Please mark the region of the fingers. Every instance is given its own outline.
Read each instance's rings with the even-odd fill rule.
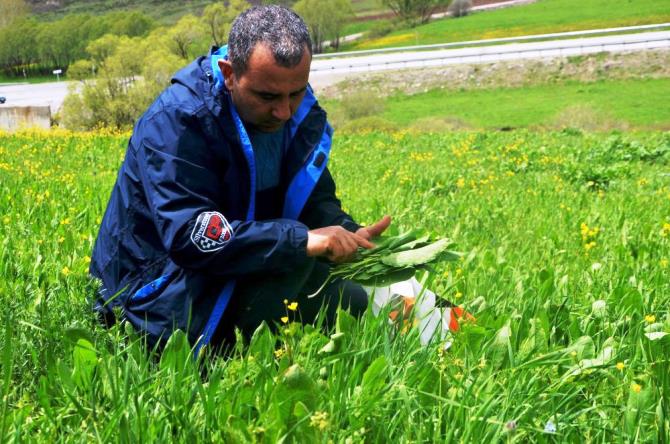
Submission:
[[[335,262],[344,262],[351,259],[352,257],[357,251],[359,247],[370,248],[374,245],[363,237],[354,233],[348,231],[338,226],[333,232],[331,247],[329,250],[328,258]]]
[[[355,233],[351,233],[352,237],[355,240],[357,248],[358,246],[369,249],[374,247],[374,244],[364,237],[360,235]]]
[[[384,217],[374,224],[366,228],[371,237],[377,237],[386,230],[389,226],[391,222],[391,218],[389,215],[385,215]]]
[[[310,256],[324,256],[330,260],[336,262],[343,262],[351,259],[360,247],[365,248],[372,248],[374,245],[365,237],[359,234],[350,232],[340,226],[331,226],[313,230],[308,233],[307,254]]]

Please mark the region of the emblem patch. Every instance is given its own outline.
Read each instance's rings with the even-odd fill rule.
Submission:
[[[220,249],[232,238],[233,232],[231,226],[223,215],[218,212],[204,212],[199,215],[191,235],[192,242],[203,252],[212,252]]]

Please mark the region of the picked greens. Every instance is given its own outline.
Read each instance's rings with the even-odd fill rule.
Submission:
[[[398,236],[384,237],[377,239],[375,248],[367,250],[361,249],[351,261],[334,266],[328,278],[321,288],[312,296],[316,295],[327,283],[335,279],[344,279],[351,280],[366,286],[384,286],[412,278],[418,270],[426,270],[430,264],[440,261],[454,261],[461,257],[460,253],[448,249],[453,246],[453,242],[446,238],[433,240],[428,236],[417,237],[416,231],[412,230]]]

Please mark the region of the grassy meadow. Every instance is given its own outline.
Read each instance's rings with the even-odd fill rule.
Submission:
[[[670,267],[670,135],[661,132],[587,133],[570,129],[559,132],[368,132],[336,134],[331,167],[344,205],[360,222],[370,222],[387,213],[394,216],[393,233],[415,228],[456,240],[464,260],[434,269],[430,286],[442,296],[464,306],[477,318],[450,337],[451,347],[437,341],[421,348],[416,330],[405,333],[369,312],[358,322],[340,313],[336,336],[293,323],[282,325],[277,336],[259,328],[249,348],[238,348],[230,359],[204,357],[196,364],[182,334],[173,335],[163,356],[150,356],[135,333],[126,324],[107,330],[97,325],[87,302],[95,287],[87,278],[88,257],[129,134],[50,132],[0,133],[0,391],[0,442],[612,442],[667,442],[669,437]]]
[[[458,91],[436,90],[413,96],[397,95],[387,100],[381,117],[400,125],[409,125],[423,118],[434,118],[438,116],[448,116],[476,128],[488,128],[542,126],[559,126],[576,118],[575,111],[584,109],[587,115],[579,115],[583,119],[591,119],[594,125],[607,124],[643,129],[657,128],[670,129],[670,108],[663,105],[670,102],[670,79],[608,80],[588,83],[576,82],[538,85],[520,88],[500,88]]]
[[[386,128],[392,127],[436,131],[448,129],[552,128],[558,129],[568,126],[598,130],[627,129],[646,130],[666,130],[670,128],[670,108],[664,105],[670,101],[670,78],[641,78],[637,79],[609,79],[590,82],[571,81],[554,83],[547,82],[519,87],[466,88],[460,89],[440,88],[410,95],[397,93],[385,98],[375,97],[371,91],[354,93],[351,98],[325,100],[326,106],[331,112],[335,123],[345,128],[359,128],[367,126]],[[353,113],[364,114],[373,111],[375,116],[352,117]]]
[[[614,2],[607,0],[540,0],[531,4],[474,14],[458,19],[439,19],[414,28],[400,28],[382,37],[361,40],[343,45],[342,50],[357,50],[414,45],[443,43],[570,31],[663,23],[670,22],[670,2],[654,0],[622,0]],[[364,31],[359,24],[352,24],[352,31],[359,32]],[[380,25],[371,20],[368,25],[372,28]]]

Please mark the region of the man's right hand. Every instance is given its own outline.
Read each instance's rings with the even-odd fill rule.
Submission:
[[[336,263],[345,262],[353,256],[359,247],[370,248],[374,246],[370,241],[359,235],[351,232],[340,226],[330,226],[308,231],[307,255],[313,257],[324,257]]]

